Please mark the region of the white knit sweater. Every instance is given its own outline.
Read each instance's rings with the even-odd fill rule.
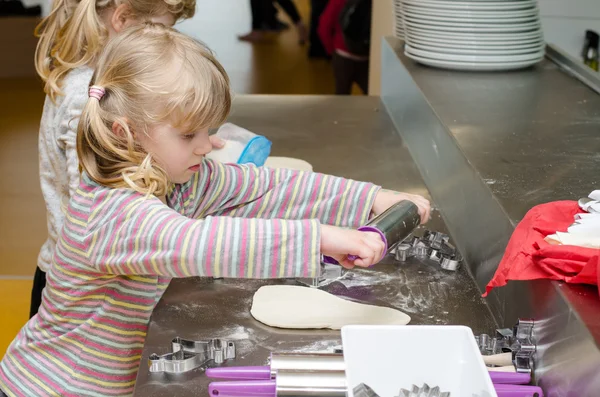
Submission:
[[[65,78],[61,88],[64,95],[58,97],[55,104],[50,98],[46,97],[41,121],[39,137],[39,164],[41,188],[47,209],[47,216],[48,238],[42,247],[38,259],[38,265],[42,271],[48,271],[52,262],[52,258],[57,240],[64,223],[65,210],[71,197],[79,185],[79,165],[76,148],[76,137],[79,118],[88,98],[88,88],[94,70],[85,66],[70,71]]]

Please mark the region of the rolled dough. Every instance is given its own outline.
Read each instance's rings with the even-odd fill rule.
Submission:
[[[279,169],[279,168],[290,169],[301,171],[305,171],[312,172],[313,168],[311,164],[303,160],[294,158],[284,157],[274,157],[270,156],[272,157],[268,157],[264,165],[265,167]]]
[[[254,294],[251,312],[252,316],[259,321],[270,326],[282,328],[305,329],[319,329],[323,328],[338,329],[346,325],[407,325],[410,321],[410,317],[404,313],[394,309],[357,303],[349,301],[315,288],[283,285],[284,286],[263,286]]]

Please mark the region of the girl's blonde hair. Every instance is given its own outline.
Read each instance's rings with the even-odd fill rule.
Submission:
[[[53,7],[49,15],[40,22],[35,31],[36,36],[40,38],[37,45],[35,57],[35,65],[38,74],[45,83],[45,91],[54,101],[61,93],[60,86],[67,73],[74,68],[94,62],[100,52],[108,40],[108,32],[101,20],[100,15],[103,11],[126,3],[130,17],[143,20],[155,16],[170,14],[174,16],[176,20],[193,17],[197,0],[54,0]]]
[[[149,128],[159,123],[167,123],[184,131],[196,131],[200,129],[217,127],[225,121],[231,108],[231,96],[228,75],[207,47],[195,40],[163,25],[146,23],[130,29],[111,40],[98,62],[91,84],[102,88],[105,92],[101,99],[89,98],[80,118],[77,140],[77,149],[81,168],[97,183],[111,187],[129,187],[143,194],[161,196],[167,192],[169,181],[166,173],[136,141],[132,132],[148,134]],[[119,134],[113,132],[113,126],[116,122],[124,132]]]

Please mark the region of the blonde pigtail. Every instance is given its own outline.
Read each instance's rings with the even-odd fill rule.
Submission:
[[[89,98],[81,115],[78,126],[77,141],[77,150],[80,166],[80,170],[87,173],[92,179],[97,180],[102,177],[99,165],[97,161],[97,155],[103,151],[101,143],[98,141],[98,137],[110,133],[107,127],[102,121],[100,104],[98,98]]]
[[[102,108],[102,101],[110,100],[110,90],[102,87],[104,92],[100,98],[91,96],[86,105],[80,119],[77,140],[77,149],[80,162],[80,169],[85,172],[94,180],[103,185],[117,187],[128,187],[142,194],[159,196],[165,195],[168,187],[168,178],[166,172],[159,166],[153,162],[151,156],[145,153],[137,143],[129,126],[123,118],[116,117]],[[116,122],[120,127],[119,132],[114,131],[113,126]]]
[[[101,49],[107,38],[107,32],[100,20],[96,8],[96,0],[81,0],[69,18],[68,22],[60,29],[50,50],[52,61],[55,67],[51,70],[46,81],[45,91],[54,100],[60,92],[60,84],[69,71],[80,66],[91,64],[94,59]]]
[[[156,164],[154,162],[151,155],[147,155],[140,165],[128,167],[123,170],[123,178],[129,187],[138,192],[147,196],[154,195],[158,197],[163,196],[167,193],[168,185],[168,178],[166,173]]]
[[[169,175],[139,142],[141,134],[148,134],[156,125],[167,124],[183,131],[194,131],[218,126],[226,120],[231,106],[231,91],[227,74],[208,48],[195,40],[163,25],[148,23],[128,29],[110,42],[98,61],[89,100],[80,118],[77,149],[82,168],[96,183],[115,188],[127,187],[145,195],[164,196],[170,189]]]
[[[68,0],[56,0],[49,15],[42,20],[36,27],[34,32],[35,36],[39,38],[36,48],[35,57],[35,66],[38,74],[45,83],[48,79],[52,68],[52,62],[51,51],[60,30],[66,23],[70,15],[68,3]]]
[[[40,38],[37,45],[35,57],[35,65],[37,73],[45,83],[45,92],[54,102],[61,93],[62,82],[67,74],[73,69],[81,66],[93,64],[108,40],[108,32],[100,17],[100,13],[108,8],[123,4],[127,6],[131,17],[142,21],[158,15],[171,14],[177,20],[189,18],[194,15],[196,0],[56,0],[51,13],[36,27],[35,34]]]

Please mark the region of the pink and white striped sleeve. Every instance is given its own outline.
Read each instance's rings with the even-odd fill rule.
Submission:
[[[123,189],[103,197],[110,202],[96,202],[92,211],[98,213],[90,222],[85,249],[93,267],[104,273],[126,275],[153,275],[171,277],[203,276],[212,277],[271,278],[316,277],[320,269],[320,226],[318,220],[273,220],[207,216],[202,219],[191,219],[166,206],[156,198],[148,199],[130,190]]]
[[[201,171],[187,185],[182,185],[178,193],[184,208],[183,212],[189,216],[198,217],[209,215],[224,215],[247,218],[290,219],[318,219],[320,223],[346,227],[358,227],[367,222],[379,187],[370,184],[322,174],[282,169],[273,169],[250,166],[228,165],[206,161]]]

